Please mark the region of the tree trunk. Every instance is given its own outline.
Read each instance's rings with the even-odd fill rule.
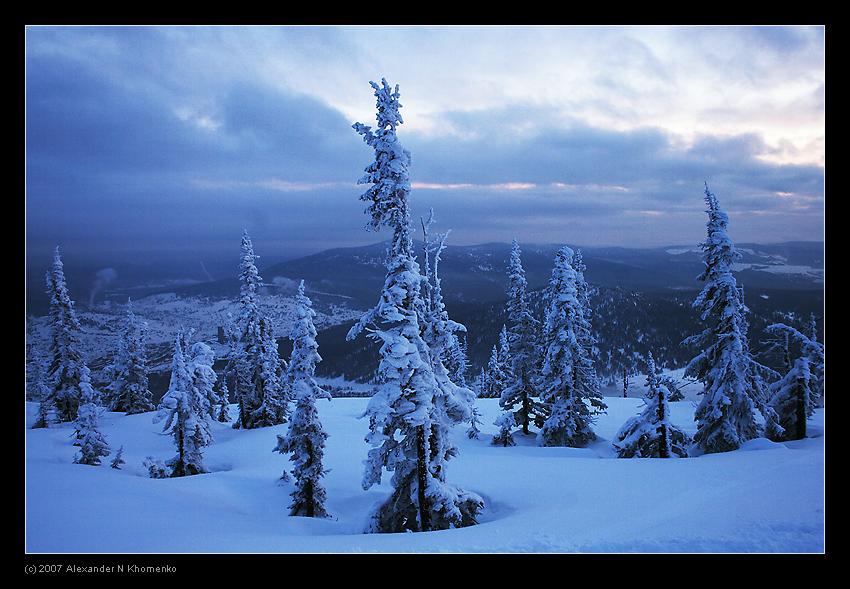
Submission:
[[[623,370],[623,398],[627,398],[628,386],[628,375],[627,370],[625,367]]]
[[[521,372],[521,382],[523,387],[522,394],[522,428],[523,434],[528,435],[529,433],[529,403],[528,392],[525,387],[526,379],[526,373],[524,367]]]
[[[805,383],[802,378],[798,378],[796,385],[796,398],[797,402],[796,407],[796,426],[795,439],[804,439],[806,436],[806,421],[807,419],[805,403]]]
[[[658,430],[660,435],[659,444],[659,458],[669,458],[668,445],[668,433],[665,421],[666,416],[664,411],[663,396],[663,392],[659,391],[658,396],[658,410],[657,412],[659,420],[661,423]]]
[[[425,445],[426,439],[424,425],[417,426],[417,471],[418,493],[418,507],[420,522],[420,531],[429,531],[431,526],[429,513],[427,508],[425,492],[427,484],[427,455]]]

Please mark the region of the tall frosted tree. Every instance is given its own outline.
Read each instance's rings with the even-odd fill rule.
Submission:
[[[616,434],[613,445],[620,458],[644,457],[664,458],[679,457],[687,457],[687,446],[691,440],[670,421],[669,390],[663,386],[657,374],[653,357],[650,352],[647,359],[647,371],[645,407],[641,414],[629,419]]]
[[[370,423],[367,441],[373,446],[368,455],[363,480],[364,490],[380,482],[383,469],[393,472],[391,496],[374,512],[369,532],[424,531],[472,525],[483,504],[482,498],[450,485],[445,479],[444,441],[432,439],[443,434],[443,427],[431,428],[439,414],[435,409],[435,397],[441,394],[433,368],[430,350],[422,337],[423,326],[419,316],[426,308],[420,292],[423,279],[414,256],[409,204],[410,183],[409,178],[410,153],[397,141],[396,128],[401,122],[398,86],[392,89],[384,78],[381,85],[371,82],[377,101],[377,129],[358,123],[353,126],[376,154],[359,183],[372,185],[360,198],[367,203],[368,229],[376,231],[387,226],[393,233],[387,255],[385,283],[377,306],[365,314],[347,335],[352,340],[367,327],[371,337],[381,342],[377,379],[380,385],[364,413]]]
[[[529,425],[533,420],[539,427],[545,418],[545,407],[535,400],[536,394],[534,384],[537,379],[537,334],[539,322],[532,314],[529,306],[525,274],[521,261],[521,250],[517,241],[513,239],[508,268],[508,286],[506,311],[508,340],[512,362],[511,371],[511,381],[502,394],[499,405],[506,410],[514,410],[517,424],[521,427],[524,434],[529,434]]]
[[[578,340],[584,351],[584,359],[578,369],[581,374],[581,378],[589,392],[589,398],[594,399],[593,406],[605,410],[604,404],[600,405],[602,397],[600,381],[595,368],[595,363],[597,352],[596,346],[597,342],[592,326],[592,320],[593,312],[590,289],[585,277],[586,266],[584,262],[581,249],[575,251],[572,264],[576,274],[576,295],[581,311],[577,318],[578,322],[576,331]]]
[[[465,326],[450,319],[442,295],[442,282],[438,271],[448,232],[431,237],[428,232],[434,218],[432,209],[428,222],[422,221],[424,247],[423,256],[425,272],[423,276],[421,291],[422,308],[419,312],[423,338],[429,349],[429,357],[437,385],[437,391],[434,397],[430,439],[431,443],[430,471],[440,478],[444,479],[445,462],[457,454],[457,449],[451,442],[450,427],[468,420],[475,429],[475,395],[465,384],[466,353],[460,343],[459,334],[467,332]],[[453,364],[455,368],[449,371],[448,365]]]
[[[685,344],[697,347],[702,351],[687,364],[685,375],[703,382],[702,398],[695,412],[697,430],[694,440],[699,448],[706,453],[730,451],[738,448],[745,442],[761,434],[755,411],[760,407],[765,414],[771,412],[765,403],[766,385],[761,375],[762,367],[755,362],[750,354],[747,333],[748,325],[742,291],[738,286],[731,267],[740,256],[727,232],[729,217],[721,208],[716,197],[706,186],[704,196],[707,207],[707,239],[701,243],[705,268],[698,279],[706,283],[692,305],[700,311],[700,320],[707,325],[702,332],[685,340]]]
[[[327,471],[323,467],[324,446],[328,435],[323,429],[316,406],[316,400],[322,398],[330,400],[330,395],[318,386],[314,379],[316,364],[321,361],[316,340],[317,333],[313,321],[315,316],[310,299],[304,294],[304,281],[301,280],[296,299],[296,315],[292,331],[293,347],[288,370],[296,405],[286,436],[277,435],[278,444],[274,451],[291,454],[293,465],[292,473],[295,480],[295,489],[292,493],[291,516],[328,517],[325,505],[326,492],[321,480]]]
[[[163,432],[171,433],[178,453],[165,463],[167,476],[174,477],[193,475],[206,472],[203,462],[203,448],[211,443],[212,439],[208,423],[209,411],[209,398],[201,388],[193,383],[192,368],[187,360],[185,352],[188,345],[188,340],[181,331],[175,338],[171,377],[169,388],[162,398],[154,422],[164,421]]]
[[[285,388],[281,382],[283,370],[271,324],[263,315],[259,307],[259,291],[262,281],[255,263],[257,257],[246,229],[242,235],[240,270],[240,314],[238,320],[238,347],[232,355],[235,374],[235,394],[239,407],[239,416],[234,426],[248,429],[285,423],[287,416],[287,401]]]
[[[82,399],[97,399],[99,394],[92,388],[89,368],[84,361],[79,336],[81,327],[74,309],[74,304],[69,295],[64,274],[63,266],[58,246],[55,250],[52,267],[46,274],[47,293],[50,300],[49,316],[50,338],[50,360],[48,377],[50,390],[46,399],[47,403],[55,409],[59,420],[65,422],[74,421]]]
[[[121,335],[113,361],[108,370],[112,380],[107,389],[110,401],[109,406],[110,410],[130,414],[136,414],[154,410],[155,408],[149,385],[145,352],[145,339],[147,324],[138,320],[133,313],[132,303],[128,298],[126,325]]]
[[[573,251],[564,245],[556,254],[554,267],[548,287],[543,334],[544,358],[541,373],[541,400],[546,406],[548,415],[538,435],[539,444],[546,446],[584,446],[597,437],[591,427],[595,414],[605,410],[595,373],[592,368],[586,337],[582,331],[587,329],[583,307],[577,287],[577,274],[572,266]]]
[[[780,336],[787,341],[792,339],[799,351],[797,357],[792,359],[789,352],[786,371],[783,377],[770,386],[771,397],[770,406],[775,411],[778,428],[772,423],[768,424],[767,435],[777,441],[804,439],[807,434],[807,419],[812,415],[817,404],[817,383],[813,368],[824,363],[824,350],[822,345],[794,328],[784,324],[773,324],[764,329],[767,333]]]

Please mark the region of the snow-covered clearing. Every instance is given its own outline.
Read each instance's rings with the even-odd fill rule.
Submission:
[[[168,458],[174,454],[171,436],[161,434],[150,413],[130,416],[109,412],[100,420],[113,452],[124,445],[124,470],[109,468],[110,456],[100,468],[73,464],[72,426],[26,431],[26,547],[28,552],[137,553],[212,552],[823,552],[824,520],[823,409],[817,410],[809,425],[809,439],[779,444],[763,439],[753,440],[737,451],[685,459],[616,459],[609,442],[626,419],[640,410],[641,398],[606,398],[609,413],[600,417],[594,429],[602,439],[586,449],[537,447],[533,438],[514,434],[518,444],[508,448],[489,445],[499,407],[496,399],[478,399],[483,418],[481,440],[467,440],[463,426],[453,430],[461,454],[450,462],[449,480],[484,497],[487,504],[478,526],[420,534],[361,534],[372,507],[390,494],[389,477],[369,491],[361,491],[362,464],[369,446],[363,440],[369,425],[358,418],[369,399],[337,398],[317,403],[329,437],[325,456],[328,509],[336,519],[324,520],[287,516],[292,483],[279,484],[278,477],[290,461],[271,450],[288,425],[252,430],[232,430],[229,425],[212,422],[214,443],[204,451],[209,474],[173,479],[150,479],[141,464],[145,457]],[[673,422],[691,435],[694,431],[692,401],[671,403]],[[27,402],[27,425],[32,425],[38,405]]]

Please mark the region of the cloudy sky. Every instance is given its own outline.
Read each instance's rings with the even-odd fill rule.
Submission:
[[[411,152],[414,214],[424,214],[433,205],[440,228],[452,228],[453,244],[510,241],[644,247],[698,243],[704,235],[702,188],[706,179],[730,215],[730,232],[737,241],[823,240],[824,168],[824,32],[822,27],[507,27],[28,27],[26,35],[27,242],[32,252],[60,244],[75,251],[237,247],[242,227],[250,229],[258,246],[282,255],[302,255],[330,247],[372,243],[386,236],[367,233],[356,181],[373,155],[350,125],[374,122],[374,97],[368,81],[384,78],[400,87],[404,121],[398,137]]]

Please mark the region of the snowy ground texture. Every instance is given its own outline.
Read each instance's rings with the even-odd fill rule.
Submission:
[[[626,419],[639,411],[640,398],[606,398],[610,410],[596,424],[601,441],[586,449],[537,447],[533,438],[516,435],[518,446],[506,448],[489,445],[499,407],[496,399],[478,399],[484,418],[481,440],[467,440],[464,427],[454,430],[461,454],[450,463],[449,480],[484,497],[487,505],[479,525],[461,529],[423,533],[368,535],[361,532],[374,505],[389,495],[389,475],[382,484],[364,492],[360,487],[367,423],[358,418],[369,399],[339,398],[317,403],[329,438],[326,451],[328,509],[335,519],[321,520],[287,516],[292,484],[277,481],[288,459],[271,451],[286,425],[255,430],[232,430],[228,424],[213,423],[214,442],[205,452],[209,474],[175,479],[150,479],[141,464],[145,457],[167,458],[173,455],[172,437],[160,434],[160,426],[152,423],[152,413],[130,416],[108,412],[101,420],[113,452],[124,445],[124,470],[109,468],[110,457],[99,467],[72,464],[71,426],[26,431],[26,548],[33,553],[350,552],[820,552],[824,551],[823,457],[823,409],[810,420],[810,439],[781,444],[755,439],[738,451],[686,459],[616,459],[608,442]],[[674,422],[690,434],[694,431],[692,402],[671,403]],[[37,405],[27,402],[27,425],[33,424]]]

